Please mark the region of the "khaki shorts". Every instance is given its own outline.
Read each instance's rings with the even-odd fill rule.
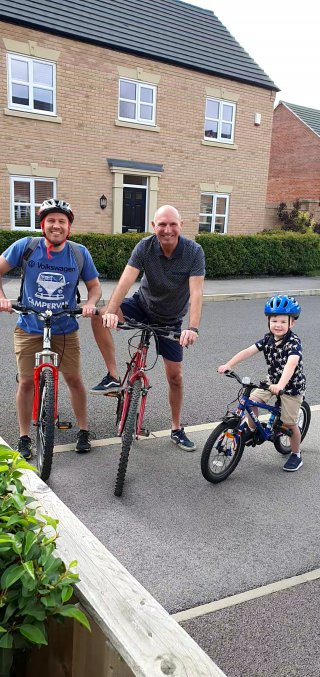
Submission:
[[[293,425],[298,422],[299,411],[301,404],[303,400],[303,395],[287,395],[285,394],[281,396],[281,420],[284,424]],[[267,404],[271,398],[275,396],[270,392],[266,391],[262,389],[256,389],[251,392],[250,397],[253,400],[257,399]]]
[[[35,363],[35,353],[42,351],[43,339],[42,334],[30,334],[16,326],[14,333],[14,347],[19,375],[26,378],[33,376],[33,371]],[[63,335],[52,335],[51,340],[51,347],[53,351],[58,353],[59,357],[58,363],[59,367],[63,374],[69,374],[78,375],[80,372],[80,347],[78,331]]]

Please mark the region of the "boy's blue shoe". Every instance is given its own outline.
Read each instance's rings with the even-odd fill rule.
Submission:
[[[289,457],[283,467],[283,470],[291,472],[293,472],[299,469],[303,464],[302,458],[296,454],[295,453],[291,453]]]
[[[171,433],[171,441],[177,445],[181,448],[186,451],[193,451],[196,449],[196,445],[188,438],[184,431],[184,430],[183,426],[182,428],[176,430],[172,430]]]

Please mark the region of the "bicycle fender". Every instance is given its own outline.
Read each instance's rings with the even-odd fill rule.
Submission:
[[[221,421],[236,425],[240,424],[242,417],[229,413],[222,417]]]

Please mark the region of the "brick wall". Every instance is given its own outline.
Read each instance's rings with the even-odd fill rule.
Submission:
[[[320,138],[304,124],[289,110],[283,104],[279,104],[274,113],[270,159],[267,198],[267,203],[279,203],[283,201],[289,204],[299,198],[317,201],[311,206],[311,211],[318,211],[316,208],[320,198]]]
[[[271,91],[155,61],[47,34],[27,28],[0,22],[0,33],[3,37],[24,42],[32,40],[39,46],[61,51],[57,66],[57,114],[63,119],[61,124],[4,115],[3,110],[7,107],[6,54],[4,43],[0,39],[0,131],[2,142],[0,165],[1,200],[0,205],[0,226],[10,227],[8,164],[28,164],[34,161],[43,167],[59,167],[60,173],[57,181],[58,196],[70,201],[76,213],[75,228],[78,232],[93,231],[107,233],[112,231],[112,190],[113,178],[106,161],[107,157],[143,162],[164,164],[164,171],[159,181],[158,205],[171,202],[182,212],[186,234],[193,237],[197,231],[200,199],[200,183],[215,183],[233,185],[230,204],[228,233],[254,233],[264,227],[265,205],[274,95]],[[143,69],[161,76],[158,91],[156,124],[160,127],[160,133],[116,126],[118,98],[118,66]],[[201,144],[203,134],[206,87],[223,87],[239,96],[234,141],[238,149],[210,147]],[[103,192],[108,198],[108,206],[103,212],[99,206],[99,197]],[[262,113],[261,126],[254,126],[254,112]]]

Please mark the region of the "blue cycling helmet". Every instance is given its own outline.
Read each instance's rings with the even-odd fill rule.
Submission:
[[[266,316],[277,315],[286,315],[294,317],[296,320],[299,316],[302,309],[294,297],[277,295],[272,297],[266,302],[264,310]]]

